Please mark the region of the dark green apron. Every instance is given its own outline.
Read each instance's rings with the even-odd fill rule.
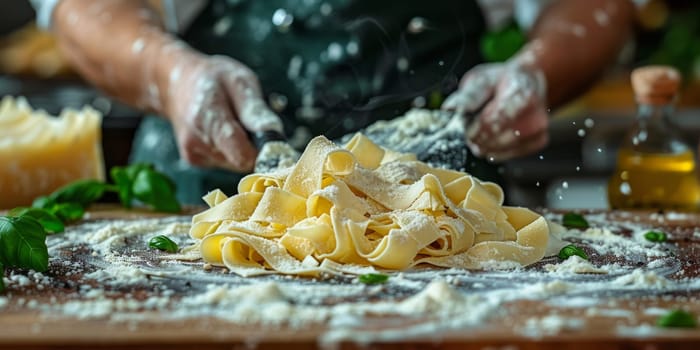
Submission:
[[[210,2],[183,37],[193,47],[207,54],[219,54],[233,57],[247,65],[257,74],[269,104],[284,119],[286,131],[301,147],[310,136],[322,134],[335,139],[366,126],[375,121],[401,115],[415,103],[446,95],[456,89],[459,79],[468,69],[482,61],[479,52],[479,41],[483,34],[484,24],[480,10],[475,1],[455,0],[406,0],[402,1],[314,0],[215,1]],[[191,167],[180,159],[168,122],[152,117],[144,120],[135,140],[132,162],[149,161],[176,179],[179,199],[185,203],[201,203],[200,197],[213,188],[220,188],[228,194],[233,194],[241,174]],[[478,176],[494,179],[495,171],[484,172],[484,163],[478,160],[476,165],[468,163],[467,170]]]

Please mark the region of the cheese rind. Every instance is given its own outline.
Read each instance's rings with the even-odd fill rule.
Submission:
[[[105,180],[101,143],[101,113],[87,106],[81,110],[66,109],[57,117],[51,116],[40,110],[33,110],[24,98],[4,97],[0,103],[0,209],[7,209],[31,204],[34,198],[48,194],[66,184],[79,179],[92,179]]]

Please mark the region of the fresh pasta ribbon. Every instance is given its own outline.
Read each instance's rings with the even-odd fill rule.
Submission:
[[[419,264],[479,270],[486,261],[511,261],[524,266],[539,261],[544,256],[549,238],[549,225],[543,217],[525,208],[503,206],[504,194],[497,184],[481,181],[467,173],[435,168],[416,160],[415,155],[398,153],[381,147],[358,132],[343,148],[320,136],[312,140],[295,166],[268,174],[251,174],[242,179],[238,186],[239,194],[229,197],[217,189],[203,197],[210,209],[193,216],[190,236],[201,241],[199,245],[203,261],[225,267],[242,276],[275,273],[314,276],[324,271],[334,273],[348,270],[342,267],[349,264],[382,269],[402,270]]]

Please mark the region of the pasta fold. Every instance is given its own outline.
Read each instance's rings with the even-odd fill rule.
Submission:
[[[203,198],[210,208],[192,218],[191,237],[201,241],[199,246],[204,262],[226,267],[233,272],[243,276],[272,273],[314,276],[322,272],[338,273],[349,270],[343,266],[358,265],[373,269],[401,270],[421,264],[469,269],[481,269],[487,261],[511,261],[524,266],[538,261],[544,256],[549,238],[549,226],[542,216],[525,208],[503,206],[504,194],[497,184],[481,181],[467,173],[435,168],[415,160],[415,156],[384,149],[361,134],[356,134],[345,147],[340,147],[321,136],[312,140],[295,166],[269,174],[252,174],[245,177],[238,185],[239,194],[229,197],[216,189]]]

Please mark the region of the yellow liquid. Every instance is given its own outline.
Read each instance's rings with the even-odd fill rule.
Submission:
[[[678,154],[653,154],[641,153],[622,148],[618,154],[617,168],[610,180],[608,187],[608,198],[610,205],[613,209],[636,209],[640,208],[657,209],[698,210],[700,201],[700,188],[695,168],[695,161],[694,154],[690,151]]]

